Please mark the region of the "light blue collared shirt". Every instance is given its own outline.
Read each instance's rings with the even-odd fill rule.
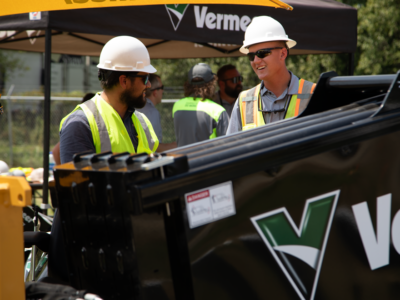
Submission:
[[[146,105],[142,108],[136,110],[144,114],[148,118],[152,125],[155,132],[160,143],[162,142],[162,132],[161,121],[159,112],[150,99],[146,98]]]
[[[263,81],[261,81],[261,87],[260,92],[261,96],[262,108],[264,110],[277,110],[281,109],[285,107],[285,100],[292,95],[297,94],[299,86],[299,78],[289,71],[291,77],[289,86],[281,95],[277,96],[266,88],[265,87]],[[240,111],[238,104],[238,99],[237,99],[234,106],[231,116],[226,135],[231,134],[242,130]],[[266,114],[267,119],[270,123],[278,121],[283,119],[285,115],[285,112],[280,112],[276,113]]]

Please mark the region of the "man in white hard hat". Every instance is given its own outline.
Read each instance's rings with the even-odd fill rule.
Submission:
[[[99,66],[99,78],[104,91],[98,93],[91,99],[77,106],[74,111],[62,120],[60,126],[60,142],[61,164],[71,161],[74,154],[89,150],[95,153],[110,151],[115,152],[144,153],[151,153],[157,150],[159,142],[151,124],[148,118],[135,109],[143,107],[146,103],[145,92],[152,87],[149,81],[149,74],[157,71],[150,63],[150,57],[144,44],[135,38],[127,36],[119,36],[108,41],[101,51]]]
[[[150,74],[149,79],[151,84],[151,88],[146,90],[146,103],[144,107],[137,110],[144,114],[150,121],[157,136],[159,141],[159,145],[157,149],[158,152],[161,152],[172,149],[177,147],[177,142],[166,143],[162,143],[162,131],[160,114],[156,107],[157,105],[161,103],[162,99],[164,86],[163,85],[160,76],[156,74]]]
[[[261,82],[260,84],[247,91],[243,91],[239,96],[232,113],[227,133],[228,134],[257,127],[280,120],[298,116],[306,107],[313,91],[315,87],[314,83],[298,78],[294,74],[287,70],[285,61],[289,53],[289,49],[295,46],[296,42],[287,36],[283,27],[279,22],[270,17],[264,16],[254,18],[246,30],[245,35],[245,39],[240,51],[248,56],[251,65]]]

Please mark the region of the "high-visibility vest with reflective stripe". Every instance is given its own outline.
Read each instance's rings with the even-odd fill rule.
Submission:
[[[258,109],[258,105],[262,106],[260,96],[261,83],[255,87],[249,90],[244,91],[240,94],[238,103],[240,111],[242,127],[242,130],[246,130],[260,126],[265,125],[264,117],[262,111],[261,113],[262,108]],[[306,107],[309,101],[314,90],[316,84],[303,79],[299,79],[299,88],[297,94],[292,95],[284,118],[286,119],[298,116]]]
[[[124,124],[118,113],[98,94],[95,97],[77,106],[72,113],[79,109],[82,109],[88,119],[92,134],[95,147],[97,153],[108,151],[117,152],[124,152],[135,153],[134,147]],[[155,152],[158,146],[159,142],[151,124],[145,115],[135,110],[135,111],[132,115],[132,121],[138,135],[138,145],[136,153],[147,153],[149,154]],[[70,114],[61,120],[60,131],[64,122]]]
[[[173,118],[177,111],[200,111],[206,113],[209,117],[213,119],[218,123],[219,119],[221,115],[225,110],[222,106],[209,99],[206,99],[202,101],[198,98],[191,97],[187,97],[182,99],[174,104],[172,114]],[[213,128],[213,131],[209,138],[210,139],[216,138],[217,136],[216,128]]]

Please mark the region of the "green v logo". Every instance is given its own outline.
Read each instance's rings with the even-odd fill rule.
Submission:
[[[167,4],[169,5],[165,5],[172,24],[174,28],[175,32],[176,31],[182,19],[189,4]]]
[[[315,294],[327,242],[340,191],[338,190],[307,200],[303,213],[300,226],[297,227],[285,207],[256,216],[251,218],[251,220],[276,261],[299,296],[303,300],[312,300]]]

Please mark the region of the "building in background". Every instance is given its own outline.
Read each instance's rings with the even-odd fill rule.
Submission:
[[[51,73],[51,89],[52,93],[58,93],[65,92],[70,93],[74,91],[86,92],[95,92],[101,90],[100,84],[98,78],[96,66],[98,62],[98,57],[80,56],[52,54]],[[44,78],[44,53],[13,51],[13,56],[21,60],[27,70],[14,71],[12,74],[8,74],[7,79],[3,82],[4,88],[4,94],[6,94],[12,84],[14,87],[13,94],[29,93],[30,92],[43,90]]]

